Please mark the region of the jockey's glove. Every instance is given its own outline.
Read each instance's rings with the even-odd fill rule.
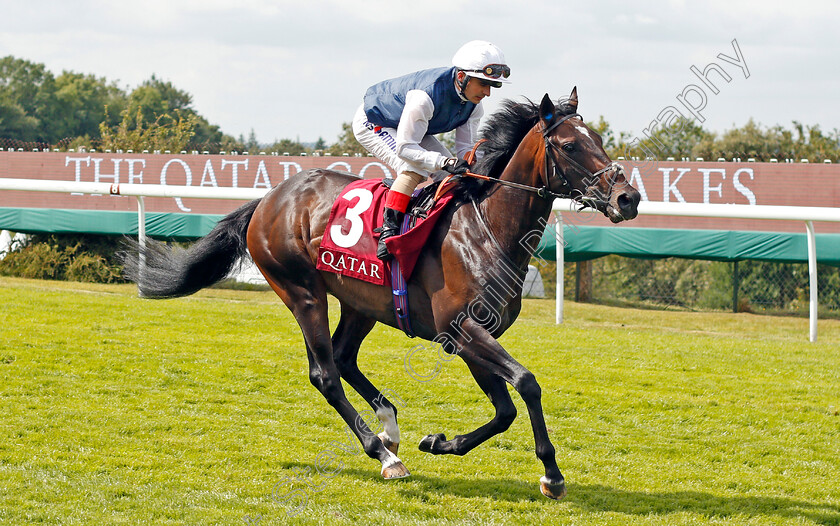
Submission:
[[[456,158],[447,158],[443,165],[442,169],[452,174],[457,175],[465,174],[469,169],[470,165],[465,160]]]

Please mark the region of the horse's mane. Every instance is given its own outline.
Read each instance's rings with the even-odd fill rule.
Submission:
[[[494,177],[498,177],[507,165],[516,149],[529,130],[539,121],[539,105],[526,98],[523,102],[509,99],[502,100],[500,109],[489,117],[480,130],[480,139],[487,139],[478,149],[480,157],[472,167],[473,172]],[[494,183],[490,182],[480,182],[473,179],[465,178],[464,182],[469,182],[466,186],[467,193],[474,197],[484,194]],[[558,116],[574,113],[574,108],[564,99],[554,108]]]

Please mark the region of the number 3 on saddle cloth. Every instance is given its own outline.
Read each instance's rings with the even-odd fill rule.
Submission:
[[[386,263],[378,259],[376,255],[379,234],[373,231],[382,224],[385,199],[388,189],[383,180],[363,179],[352,183],[345,188],[332,206],[330,215],[320,248],[316,268],[392,288],[398,325],[408,336],[413,337],[409,316],[406,284],[412,273],[421,251],[446,205],[454,197],[451,192],[445,193],[434,202],[431,197],[437,185],[431,185],[415,192],[402,225],[401,234],[390,238],[385,242],[394,259]]]

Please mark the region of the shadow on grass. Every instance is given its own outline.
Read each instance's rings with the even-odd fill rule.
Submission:
[[[735,516],[793,519],[801,518],[825,525],[840,525],[840,506],[778,497],[746,496],[722,496],[696,491],[652,492],[628,491],[601,485],[569,484],[567,497],[562,501],[586,512],[599,513],[608,512],[638,516],[657,515],[665,516],[678,513],[691,513],[710,519],[720,519]],[[426,500],[427,494],[445,494],[462,498],[487,498],[514,503],[535,502],[551,502],[539,492],[538,481],[528,482],[519,479],[493,478],[439,477],[417,474],[399,481],[382,481],[376,469],[371,470],[348,468],[343,470],[341,474],[365,480],[378,480],[390,486],[404,498]],[[297,466],[314,469],[314,465],[303,463],[285,463],[287,467]]]
[[[594,512],[612,512],[633,515],[665,515],[683,512],[693,513],[709,518],[725,518],[731,516],[797,518],[805,518],[818,524],[831,525],[840,525],[840,505],[822,504],[786,498],[754,496],[721,496],[697,491],[647,492],[628,491],[600,485],[582,485],[570,484],[566,500],[583,510]]]

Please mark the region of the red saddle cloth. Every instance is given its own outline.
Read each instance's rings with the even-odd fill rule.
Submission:
[[[382,225],[385,198],[388,188],[378,179],[362,179],[347,186],[333,204],[324,236],[319,251],[316,269],[336,273],[379,285],[390,284],[389,268],[376,256],[379,234],[372,231]],[[452,193],[446,193],[436,201],[426,218],[418,218],[416,225],[404,234],[393,236],[386,241],[388,248],[400,265],[400,271],[406,281],[410,278],[417,260],[443,209],[452,198]]]

